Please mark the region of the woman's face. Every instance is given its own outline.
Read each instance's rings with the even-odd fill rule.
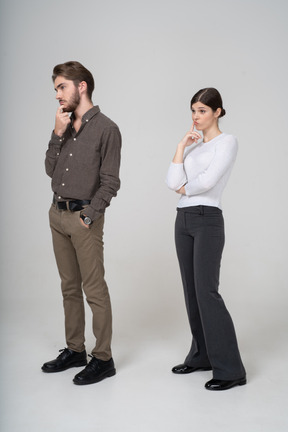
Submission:
[[[201,102],[197,102],[192,105],[192,119],[197,130],[202,131],[206,130],[213,126],[217,125],[217,121],[221,111],[221,108],[219,108],[214,112],[210,107],[206,105]]]

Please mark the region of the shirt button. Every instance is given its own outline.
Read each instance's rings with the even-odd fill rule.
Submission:
[[[62,186],[65,186],[65,183],[62,183]]]
[[[86,122],[88,122],[88,119],[86,119]]]
[[[76,141],[76,138],[74,138],[74,141]]]
[[[59,196],[58,195],[58,199],[61,199],[63,197]]]
[[[66,168],[66,171],[69,171],[69,168]]]
[[[72,156],[73,154],[71,152],[69,156]]]
[[[59,156],[60,153],[59,152],[55,155]]]

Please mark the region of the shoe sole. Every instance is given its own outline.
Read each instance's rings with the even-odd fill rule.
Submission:
[[[202,368],[198,368],[191,371],[183,372],[182,372],[175,370],[172,369],[172,371],[173,373],[181,375],[188,374],[200,371],[211,371],[212,369],[212,367],[200,367]]]
[[[234,387],[238,386],[242,386],[247,384],[247,379],[244,379],[235,384],[230,386],[228,386],[224,388],[217,388],[209,387],[211,388],[204,387],[208,390],[215,391],[223,391],[228,390]]]
[[[107,372],[101,376],[100,376],[95,379],[88,382],[86,381],[81,381],[74,378],[73,381],[74,384],[79,385],[87,385],[96,383],[101,381],[107,378],[114,376],[116,373],[116,369],[114,369]]]
[[[42,368],[41,368],[43,372],[48,373],[52,373],[61,372],[74,367],[82,367],[87,365],[87,361],[83,361],[81,362],[80,362],[69,365],[68,366],[56,369],[45,368],[43,365]]]

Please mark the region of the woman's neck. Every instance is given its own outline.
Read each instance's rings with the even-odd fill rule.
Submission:
[[[207,142],[210,141],[222,133],[217,125],[216,127],[210,128],[206,130],[203,130],[203,142]]]

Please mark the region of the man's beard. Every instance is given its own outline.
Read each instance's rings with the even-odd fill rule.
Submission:
[[[77,89],[75,89],[75,91],[70,100],[70,101],[67,102],[67,107],[65,108],[63,108],[63,112],[74,112],[78,106],[80,102],[80,97],[79,93]]]

